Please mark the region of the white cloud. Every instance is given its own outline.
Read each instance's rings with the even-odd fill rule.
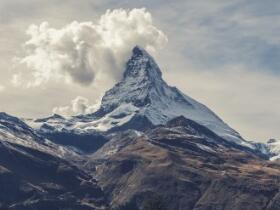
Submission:
[[[31,25],[27,31],[27,35],[31,38],[24,44],[25,56],[19,60],[21,64],[27,65],[30,74],[17,73],[15,77],[15,84],[24,84],[29,87],[32,86],[39,86],[53,80],[57,81],[74,82],[83,85],[91,85],[95,79],[100,80],[111,76],[115,80],[119,79],[122,73],[123,67],[130,54],[132,49],[135,45],[139,45],[147,49],[148,51],[153,52],[167,43],[167,39],[163,32],[156,28],[153,23],[151,14],[144,9],[133,9],[129,11],[121,9],[116,10],[109,10],[96,22],[74,22],[59,29],[52,28],[46,21],[38,25]]]
[[[0,85],[0,92],[4,90],[6,88],[4,86]]]
[[[58,114],[64,116],[73,116],[77,115],[86,114],[92,113],[98,109],[99,105],[99,104],[96,100],[96,103],[91,105],[88,99],[84,97],[79,96],[77,97],[71,101],[70,105],[65,106],[57,107],[54,108],[53,111],[54,114]]]

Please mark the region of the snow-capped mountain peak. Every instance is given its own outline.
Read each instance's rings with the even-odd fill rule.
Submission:
[[[146,124],[150,124],[155,125],[164,124],[170,120],[181,115],[202,125],[208,128],[223,138],[243,146],[254,147],[243,139],[240,135],[226,124],[209,109],[207,107],[184,94],[175,87],[170,87],[162,78],[162,73],[158,65],[149,53],[140,47],[136,46],[132,51],[132,55],[126,64],[122,80],[111,89],[107,91],[102,99],[101,106],[97,112],[84,116],[80,116],[65,120],[60,119],[56,121],[52,119],[45,121],[41,127],[45,129],[49,127],[51,131],[57,130],[83,132],[109,131],[118,127],[135,128],[132,126],[127,126],[127,124],[140,119]],[[139,123],[137,125],[139,129]]]
[[[105,116],[109,113],[113,112],[129,105],[131,111],[126,112],[123,116],[145,116],[153,125],[164,124],[171,119],[182,115],[203,125],[209,128],[218,134],[227,139],[249,146],[252,146],[244,141],[237,132],[232,129],[227,125],[209,109],[205,106],[185,95],[175,87],[170,87],[162,78],[162,73],[159,67],[151,56],[143,49],[139,47],[135,47],[132,52],[132,57],[128,60],[124,74],[123,79],[110,90],[106,92],[105,96],[103,97],[99,113],[101,113]]]
[[[131,103],[137,107],[141,107],[151,103],[150,99],[150,95],[152,91],[159,92],[161,87],[166,85],[162,78],[162,74],[158,66],[152,57],[143,49],[137,46],[132,50],[132,55],[126,65],[125,71],[123,75],[123,79],[116,85],[113,88],[106,92],[105,96],[102,98],[101,109],[106,112],[110,112],[116,107],[123,103]]]
[[[132,55],[128,62],[127,61],[126,70],[124,73],[124,78],[131,77],[136,77],[140,79],[142,75],[142,80],[144,75],[148,79],[153,79],[151,80],[161,79],[162,75],[162,73],[158,66],[154,60],[147,52],[147,51],[142,48],[138,46],[136,46],[132,51]]]

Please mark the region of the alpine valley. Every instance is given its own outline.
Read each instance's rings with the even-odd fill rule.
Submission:
[[[161,71],[153,58],[141,47],[136,46],[132,51],[131,58],[127,61],[123,77],[113,88],[106,92],[102,99],[100,107],[95,113],[67,118],[57,115],[42,119],[20,119],[0,112],[0,209],[7,210],[127,210],[280,210],[280,141],[270,139],[267,144],[246,141],[240,134],[228,125],[207,107],[186,95],[175,87],[171,87],[163,80]]]

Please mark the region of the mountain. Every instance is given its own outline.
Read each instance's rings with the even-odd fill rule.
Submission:
[[[94,113],[66,118],[58,115],[54,115],[47,118],[26,120],[25,123],[16,118],[2,114],[2,126],[5,137],[1,141],[24,149],[24,156],[18,156],[16,160],[7,152],[6,162],[0,164],[17,176],[21,175],[24,183],[30,182],[38,189],[42,189],[48,193],[43,195],[39,194],[35,201],[41,205],[47,200],[45,208],[54,209],[49,206],[52,200],[56,204],[61,197],[63,198],[58,209],[83,209],[142,210],[156,202],[165,209],[184,210],[273,210],[280,209],[280,161],[271,161],[278,151],[279,145],[278,141],[271,141],[266,144],[262,144],[246,141],[207,107],[184,94],[175,87],[170,87],[163,79],[160,69],[152,57],[143,48],[135,47],[125,67],[123,78],[113,88],[106,92],[101,102],[100,108]],[[32,206],[35,200],[25,191],[21,192],[25,197],[17,197],[6,200],[0,197],[0,202],[11,208],[11,200],[19,201],[20,209],[27,203],[31,210],[39,206]],[[16,163],[18,159],[32,163],[29,169],[30,174]],[[61,191],[50,191],[51,186],[60,186]],[[66,183],[62,181],[64,176],[72,178]],[[22,189],[22,185],[16,183],[17,189]],[[43,181],[44,173],[49,175]],[[6,178],[0,176],[0,182]],[[44,182],[50,183],[45,187]],[[63,163],[62,174],[60,168]],[[24,173],[20,174],[21,169]]]
[[[90,210],[99,209],[104,209],[105,202],[105,198],[103,193],[96,183],[95,179],[77,166],[75,163],[80,164],[84,159],[68,148],[57,145],[39,135],[31,128],[18,118],[8,115],[4,113],[0,113],[0,205],[0,209],[10,210],[28,210],[32,209],[49,210],[74,209],[72,210],[86,209]]]
[[[231,142],[247,147],[253,148],[254,146],[242,138],[239,133],[232,129],[207,107],[184,94],[175,87],[171,87],[163,80],[161,70],[151,56],[142,48],[137,46],[133,49],[131,58],[127,62],[122,80],[111,89],[107,91],[102,99],[101,105],[98,111],[89,115],[75,116],[67,120],[61,116],[55,115],[51,117],[27,122],[36,129],[43,133],[64,132],[77,133],[79,134],[84,133],[107,132],[119,130],[124,130],[130,128],[141,130],[149,128],[156,125],[164,124],[168,121],[174,118],[182,115],[187,118],[207,127],[221,137]]]

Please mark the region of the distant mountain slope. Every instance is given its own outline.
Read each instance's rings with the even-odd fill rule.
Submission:
[[[267,154],[273,162],[275,160],[280,160],[280,140],[273,139],[269,139],[266,143],[260,143],[252,142],[255,146],[257,150],[264,154]]]
[[[272,139],[271,139],[265,144],[268,149],[268,152],[272,155],[271,159],[273,160],[280,159],[280,140]]]

